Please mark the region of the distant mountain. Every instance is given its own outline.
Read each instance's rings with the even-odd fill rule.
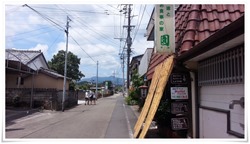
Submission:
[[[113,84],[118,85],[122,85],[123,81],[123,79],[121,78],[116,77],[112,76],[108,76],[110,77],[98,77],[98,83],[103,83],[105,81],[112,81]],[[95,84],[96,80],[96,77],[93,77],[89,78],[84,78],[78,82],[88,81],[86,82],[94,82]]]

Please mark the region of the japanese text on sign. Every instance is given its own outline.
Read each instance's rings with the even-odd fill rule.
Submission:
[[[188,99],[188,88],[186,87],[171,87],[171,99]]]
[[[188,129],[188,119],[185,117],[181,118],[172,118],[171,121],[171,126],[173,130],[179,130]]]
[[[156,51],[159,52],[166,52],[170,54],[174,52],[175,46],[175,26],[174,19],[175,21],[174,12],[174,5],[167,5],[159,4],[161,5],[156,5],[155,11],[156,9],[155,26],[155,34],[156,38],[155,39],[156,47]]]
[[[171,103],[171,113],[174,114],[183,114],[188,112],[188,103],[186,102],[175,102]]]
[[[187,82],[187,76],[184,74],[183,74],[179,73],[181,74],[175,73],[171,75],[171,83],[174,84],[186,84]]]

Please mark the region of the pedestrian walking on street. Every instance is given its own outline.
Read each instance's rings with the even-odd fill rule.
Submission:
[[[90,100],[89,95],[90,95],[88,90],[86,90],[85,95],[85,106],[86,104],[89,105],[89,98]]]
[[[90,91],[89,93],[89,97],[90,103],[92,106],[92,102],[94,99],[94,97],[93,99],[94,95],[93,91]]]
[[[96,104],[96,95],[97,94],[93,93],[93,100],[95,106]]]

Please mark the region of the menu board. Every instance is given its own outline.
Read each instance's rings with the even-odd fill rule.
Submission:
[[[186,87],[171,87],[171,99],[188,99],[188,88]]]
[[[181,130],[188,129],[188,118],[186,117],[183,117],[179,118],[171,118],[171,124],[172,130]]]
[[[175,102],[171,103],[171,113],[174,114],[184,114],[188,112],[188,103],[186,102]]]

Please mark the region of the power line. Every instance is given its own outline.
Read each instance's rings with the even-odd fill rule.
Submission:
[[[141,17],[141,19],[136,31],[134,36],[132,44],[134,41],[136,36],[138,31],[139,31],[140,25],[144,15],[144,13],[146,9],[146,4],[144,7],[143,13]]]
[[[6,40],[9,41],[17,41],[30,38],[31,37],[39,36],[39,35],[50,32],[55,31],[57,30],[55,29],[53,30],[44,32],[37,34],[28,36],[28,37],[21,38]]]
[[[90,31],[91,30],[93,32],[97,34],[104,39],[108,39],[109,36],[99,33],[95,30],[94,30],[89,26],[87,26],[87,25],[83,23],[78,20],[77,20],[80,24],[84,25],[89,28]],[[113,44],[117,46],[118,46],[118,44],[112,41],[108,40],[109,41],[104,41],[101,39],[96,39],[105,43],[110,42],[110,45],[112,43]],[[95,36],[87,31],[87,30],[83,29],[81,28],[83,27],[80,27],[81,29],[89,34]]]
[[[96,62],[87,52],[83,49],[75,39],[71,36],[71,37],[75,42],[84,52],[89,58],[95,62]]]
[[[89,26],[86,24],[85,23],[88,23],[78,17],[79,18],[75,20],[80,23],[80,24],[85,26],[89,28],[89,30],[90,30],[102,37],[104,39],[108,39],[108,37],[111,37],[107,35],[96,31],[95,29],[90,26]],[[113,41],[107,41],[112,43],[114,43],[112,44],[119,45]],[[101,39],[96,39],[105,43],[107,42],[105,41],[104,41]],[[63,11],[69,15],[71,15],[73,17],[72,15],[67,12]],[[85,29],[82,29],[82,27],[80,27],[81,29],[87,32],[88,33]],[[84,22],[86,22],[84,23],[83,23],[79,20],[82,20]],[[66,7],[65,10],[67,10]],[[93,35],[90,33],[89,33],[89,34]],[[73,23],[75,23],[74,21]]]
[[[67,9],[67,11],[77,12],[84,13],[88,13],[99,14],[103,14],[107,15],[107,13],[106,12],[102,12],[90,11],[74,10]],[[60,8],[56,9],[54,8],[42,7],[35,6],[33,7],[45,9],[59,10],[65,10]]]
[[[108,52],[104,49],[100,47],[89,40],[88,39],[84,39],[86,40],[91,44],[96,45],[95,47],[97,47],[108,53],[111,53],[109,52]],[[78,32],[80,31],[75,31],[79,36],[83,36]],[[74,31],[74,30],[73,29],[73,31]]]
[[[23,6],[18,6],[16,7],[11,9],[7,11],[6,10],[6,15],[11,14],[11,13],[16,11],[22,7]]]
[[[25,32],[20,33],[13,35],[8,35],[5,37],[14,37],[18,35],[21,35],[29,33],[36,31],[42,30],[43,29],[50,28],[50,26],[45,26],[47,27],[44,27],[37,29]]]
[[[137,30],[138,29],[139,21],[140,21],[141,11],[142,5],[140,5],[140,8],[137,21],[136,26]],[[135,31],[134,34],[136,31],[135,29]]]
[[[114,7],[110,4],[106,4],[109,6],[117,10],[119,10],[119,9]]]
[[[48,48],[48,49],[52,47],[56,42],[58,39],[62,34],[63,33],[59,33],[58,37],[54,40],[54,41]]]
[[[26,5],[22,5],[28,7],[29,8],[35,12],[43,18],[49,22],[50,22],[56,25],[56,27],[57,25],[59,29],[65,31],[64,27],[61,26],[52,20],[47,16],[45,16],[36,10],[29,6],[30,5],[24,4]]]

